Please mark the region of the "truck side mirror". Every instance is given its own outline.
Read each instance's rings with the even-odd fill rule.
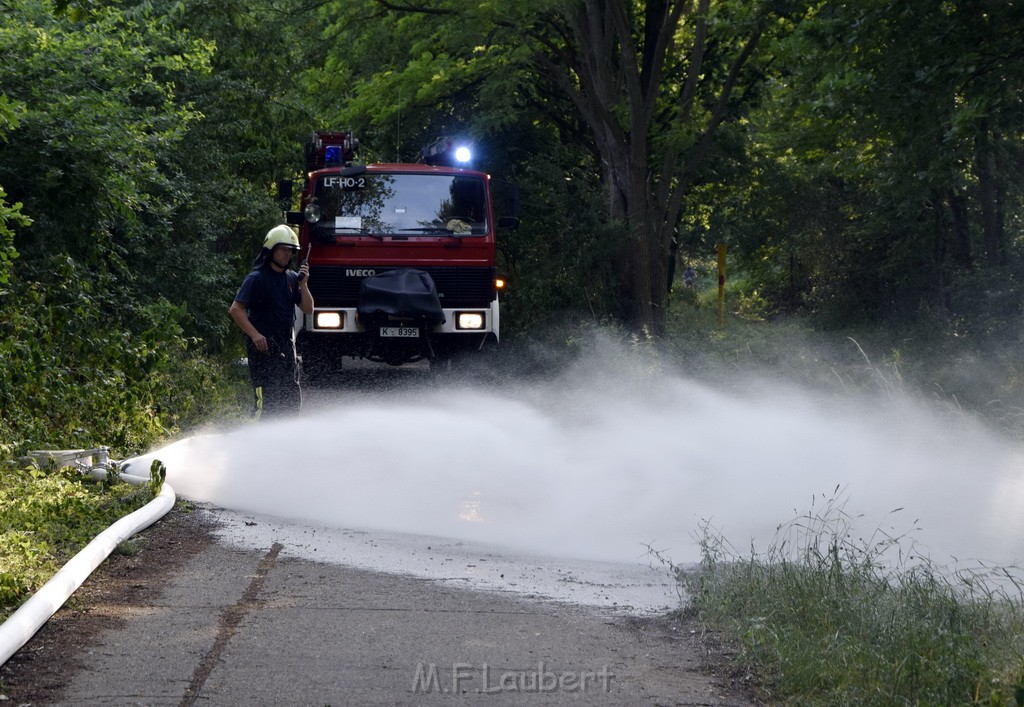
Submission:
[[[519,218],[514,216],[500,216],[497,220],[497,224],[498,228],[507,229],[516,229],[519,225]]]
[[[291,207],[292,203],[294,184],[292,180],[279,180],[277,184],[278,200],[281,205],[281,208],[287,211]]]
[[[285,222],[289,225],[302,225],[304,221],[303,213],[299,211],[285,211]]]

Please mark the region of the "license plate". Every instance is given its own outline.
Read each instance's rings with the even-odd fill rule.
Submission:
[[[414,327],[380,327],[380,337],[403,338],[409,337],[414,338],[419,337],[420,333],[418,328]]]

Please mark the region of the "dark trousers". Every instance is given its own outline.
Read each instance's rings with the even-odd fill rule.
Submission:
[[[254,389],[255,418],[260,419],[272,418],[299,412],[301,405],[301,396],[294,348],[290,336],[267,336],[268,348],[267,352],[259,352],[249,339],[247,343],[248,361],[251,381]]]

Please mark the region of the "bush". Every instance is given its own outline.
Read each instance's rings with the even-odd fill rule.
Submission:
[[[0,440],[8,456],[34,448],[68,448],[106,446],[125,452],[143,451],[158,440],[228,404],[232,394],[218,367],[193,351],[197,342],[184,338],[178,321],[184,314],[165,300],[140,305],[114,283],[87,272],[70,258],[50,258],[46,282],[17,283],[0,301],[0,367],[6,373],[0,380]]]
[[[113,483],[92,481],[70,467],[59,469],[20,468],[9,463],[0,468],[0,529],[0,575],[0,621],[5,620],[25,600],[54,574],[60,566],[109,525],[148,502],[153,496],[150,485],[134,486],[122,482]]]
[[[846,704],[1013,704],[1024,695],[1024,589],[1019,572],[1004,568],[983,568],[946,573],[913,553],[902,538],[880,533],[872,540],[852,542],[851,518],[833,498],[821,509],[812,511],[781,527],[775,542],[765,553],[741,557],[705,522],[701,537],[702,558],[698,571],[677,571],[701,620],[741,646],[738,661],[759,676],[766,699],[771,702]]]

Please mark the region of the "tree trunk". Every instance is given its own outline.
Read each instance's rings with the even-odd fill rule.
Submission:
[[[963,197],[950,189],[946,200],[948,204],[952,221],[952,259],[955,265],[962,268],[970,268],[973,263],[973,258],[968,215],[965,201]]]
[[[534,35],[539,50],[533,56],[540,70],[572,101],[593,136],[608,194],[609,220],[622,222],[626,229],[623,305],[631,327],[660,333],[664,321],[672,238],[685,197],[714,142],[720,124],[728,118],[739,74],[757,46],[762,30],[756,26],[728,64],[726,73],[705,71],[704,62],[708,43],[711,0],[652,0],[639,6],[624,0],[579,0],[564,5],[558,19],[552,18],[546,26],[549,32]],[[690,139],[669,141],[659,152],[656,165],[652,164],[653,142],[686,126],[696,128]],[[672,65],[673,80],[666,80],[667,66]],[[685,69],[673,65],[683,56]]]
[[[1006,263],[1004,231],[1002,220],[1003,210],[1000,204],[1000,190],[998,186],[994,139],[984,120],[976,140],[976,157],[975,170],[978,181],[978,199],[981,207],[983,240],[985,245],[987,267],[998,267]]]

